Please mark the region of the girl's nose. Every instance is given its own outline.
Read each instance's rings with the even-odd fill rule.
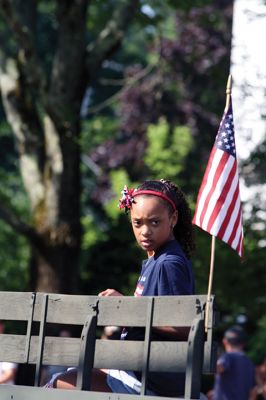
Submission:
[[[141,234],[146,237],[150,235],[151,232],[149,226],[147,225],[143,225]]]

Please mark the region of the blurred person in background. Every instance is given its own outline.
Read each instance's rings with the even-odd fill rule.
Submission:
[[[262,363],[257,366],[256,369],[256,388],[254,398],[253,396],[252,400],[266,400],[266,357],[265,357]]]
[[[15,384],[15,381],[17,369],[17,364],[9,362],[4,362],[0,361],[0,384]],[[0,334],[4,332],[5,329],[5,325],[3,321],[0,321]]]
[[[255,387],[256,383],[255,378],[255,367],[251,360],[247,356],[243,350],[247,340],[247,336],[243,329],[239,326],[235,325],[226,330],[223,337],[223,344],[225,351],[218,359],[217,363],[214,387],[213,391],[209,392],[208,395],[208,400],[254,400]]]
[[[41,386],[45,384],[48,380],[50,380],[53,375],[56,374],[66,371],[68,368],[68,366],[54,365],[48,365],[44,367],[43,366],[41,377]],[[71,337],[70,331],[67,329],[61,329],[59,333],[59,336],[62,337]]]
[[[102,337],[102,339],[117,340],[119,340],[121,336],[122,329],[120,327],[114,326],[105,326],[103,330]]]

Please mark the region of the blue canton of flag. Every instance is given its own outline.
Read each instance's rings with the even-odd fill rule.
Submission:
[[[232,107],[230,103],[230,106],[226,114],[224,114],[224,118],[222,120],[216,137],[215,144],[216,147],[226,152],[235,157],[236,157],[235,139],[234,136],[234,127],[233,118]]]

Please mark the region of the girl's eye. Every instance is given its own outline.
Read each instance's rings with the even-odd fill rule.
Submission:
[[[159,224],[159,220],[153,220],[152,223],[153,226],[157,226]]]
[[[132,222],[135,227],[139,227],[141,224],[141,222],[137,220],[133,220]]]

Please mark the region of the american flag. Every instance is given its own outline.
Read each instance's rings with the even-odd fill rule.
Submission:
[[[235,249],[241,258],[243,255],[243,238],[242,215],[239,188],[239,182],[235,143],[232,105],[231,96],[229,106],[224,112],[215,141],[214,145],[212,149],[203,179],[198,195],[195,214],[193,219],[193,223],[214,236],[219,238]]]

